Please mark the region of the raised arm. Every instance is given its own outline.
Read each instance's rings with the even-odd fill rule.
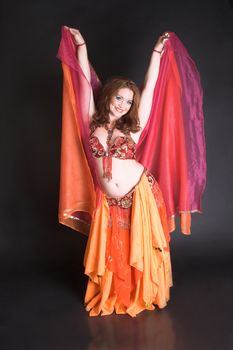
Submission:
[[[73,35],[76,46],[77,53],[76,53],[78,61],[85,76],[89,83],[91,82],[91,75],[89,63],[86,43],[83,37],[78,29],[66,27],[71,33]],[[95,107],[92,88],[91,91],[91,98],[90,102],[89,111],[90,118],[92,117],[95,112]]]
[[[153,95],[155,86],[158,76],[160,64],[160,59],[163,53],[164,48],[164,44],[169,38],[169,33],[165,33],[159,37],[154,47],[152,54],[147,72],[145,78],[141,95],[139,107],[139,116],[141,129],[139,133],[135,134],[134,138],[138,140],[141,133],[146,124],[149,117],[152,105]]]

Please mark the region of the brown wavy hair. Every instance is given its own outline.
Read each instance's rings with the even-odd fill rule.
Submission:
[[[133,91],[134,95],[133,98],[133,102],[130,109],[127,114],[123,115],[120,119],[117,120],[115,127],[121,131],[126,134],[130,132],[135,133],[140,130],[140,122],[138,114],[138,110],[140,97],[140,91],[136,84],[132,81],[126,78],[120,77],[113,77],[108,80],[102,88],[99,95],[97,102],[96,108],[96,112],[93,116],[90,127],[92,133],[97,127],[102,126],[110,122],[109,116],[110,108],[110,101],[113,96],[119,89],[124,88],[128,88]]]

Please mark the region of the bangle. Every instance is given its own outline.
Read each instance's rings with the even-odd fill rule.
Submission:
[[[86,44],[84,40],[84,42],[80,44],[75,43],[77,47],[81,46]]]
[[[153,51],[161,54],[162,51],[159,51],[155,49],[153,49]]]

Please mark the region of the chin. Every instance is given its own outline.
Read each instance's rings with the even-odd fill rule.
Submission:
[[[118,113],[114,112],[115,113],[111,113],[111,114],[113,118],[118,120],[119,119],[124,115],[125,115],[125,113],[123,114]]]

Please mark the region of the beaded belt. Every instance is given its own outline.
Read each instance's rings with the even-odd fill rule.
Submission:
[[[135,186],[132,190],[123,197],[107,197],[106,195],[106,199],[109,206],[118,206],[125,209],[132,207],[133,195],[135,188]],[[152,174],[147,171],[149,170],[145,170],[145,172],[144,172],[147,177],[150,186],[152,189],[155,183],[155,179]]]

